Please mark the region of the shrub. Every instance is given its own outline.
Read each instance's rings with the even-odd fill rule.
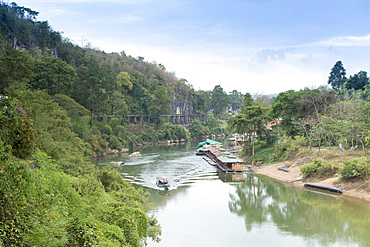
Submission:
[[[112,135],[113,136],[109,136],[109,146],[114,149],[122,149],[123,147],[122,143],[120,141],[116,136]]]
[[[315,163],[311,163],[303,165],[300,168],[300,170],[302,174],[303,178],[307,178],[313,176],[317,173],[318,167],[317,163],[313,162]]]
[[[336,173],[338,169],[337,166],[336,166],[329,162],[323,160],[317,159],[315,159],[313,163],[306,164],[302,166],[301,166],[300,170],[302,174],[303,178],[314,177],[312,176],[323,177],[329,177]]]
[[[339,172],[341,179],[350,179],[358,177],[362,177],[367,178],[367,177],[369,173],[370,166],[369,165],[369,158],[367,157],[360,157],[362,158],[354,159],[345,163],[345,166],[340,169]]]
[[[271,155],[270,160],[273,162],[279,162],[283,161],[289,157],[299,149],[299,147],[294,144],[290,142],[279,142],[274,145],[274,150]]]

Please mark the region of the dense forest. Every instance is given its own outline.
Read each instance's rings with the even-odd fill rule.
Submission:
[[[370,109],[370,83],[365,70],[347,78],[342,61],[336,62],[329,74],[327,86],[282,92],[273,98],[234,91],[227,93],[217,84],[212,91],[196,90],[185,79],[176,77],[174,72],[168,72],[163,64],[145,61],[144,57],[135,58],[123,52],[109,54],[94,48],[77,46],[58,32],[54,31],[47,21],[37,21],[38,12],[14,3],[8,4],[0,2],[0,220],[0,246],[143,246],[148,238],[159,241],[161,230],[160,225],[154,217],[142,191],[135,189],[112,168],[96,169],[90,158],[112,149],[119,149],[168,140],[184,140],[209,134],[236,133],[245,139],[243,153],[251,162],[256,160],[266,163],[276,162],[295,152],[299,145],[310,149],[342,145],[343,151],[353,149],[359,150],[364,153],[364,157],[339,166],[318,161],[306,167],[306,174],[312,174],[327,169],[340,173],[343,179],[368,178],[370,169],[367,154],[370,142],[370,122],[368,118]],[[174,113],[204,115],[203,121],[196,120],[185,126],[172,124],[165,116]],[[150,121],[141,121],[134,124],[128,123],[126,115],[150,115]]]
[[[79,47],[53,30],[47,21],[37,21],[38,12],[14,3],[8,4],[0,2],[0,203],[0,246],[143,246],[148,238],[158,241],[162,229],[154,217],[142,191],[135,189],[112,168],[97,169],[91,162],[91,157],[113,149],[118,149],[166,140],[186,140],[191,137],[225,132],[226,128],[220,119],[227,117],[228,111],[240,109],[243,95],[235,90],[227,95],[219,85],[211,91],[197,91],[184,79],[176,78],[175,74],[167,71],[162,64],[146,62],[143,57],[134,58],[122,52],[109,54],[89,47]],[[183,114],[205,114],[203,121],[195,121],[189,126],[174,125],[162,116],[179,111]],[[151,121],[128,124],[126,117],[128,115],[150,115]]]
[[[1,47],[0,93],[15,97],[18,90],[29,90],[30,95],[36,91],[42,91],[63,109],[67,111],[68,116],[71,120],[73,130],[89,147],[95,153],[100,153],[108,148],[119,149],[144,143],[175,139],[181,139],[214,133],[219,134],[225,131],[225,126],[216,120],[227,117],[227,109],[234,111],[239,110],[242,104],[243,94],[235,90],[228,94],[217,84],[212,91],[195,90],[185,79],[177,78],[173,72],[168,72],[164,65],[153,62],[146,62],[143,57],[134,58],[122,52],[108,54],[104,52],[86,47],[80,47],[71,43],[67,38],[63,38],[60,33],[53,31],[46,21],[40,22],[36,20],[37,12],[13,3],[9,6],[3,3],[1,10],[0,43]],[[213,124],[212,125],[195,122],[193,127],[185,128],[169,125],[168,120],[161,116],[176,113],[185,114],[207,114],[205,121]],[[151,124],[142,123],[146,127],[127,125],[126,115],[151,115]]]

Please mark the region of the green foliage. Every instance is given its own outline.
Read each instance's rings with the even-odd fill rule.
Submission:
[[[171,101],[168,90],[164,87],[163,86],[159,86],[154,92],[152,101],[152,105],[149,108],[149,112],[151,113],[153,120],[157,125],[161,122],[160,115],[165,115],[169,113],[171,109],[167,106]]]
[[[286,160],[289,157],[294,154],[298,151],[299,147],[294,144],[290,141],[286,139],[285,140],[281,140],[276,143],[273,147],[274,147],[274,151],[271,155],[271,160],[275,162],[278,162]]]
[[[233,91],[229,93],[229,104],[231,107],[232,111],[240,110],[243,106],[243,101],[244,97],[241,92],[236,91],[238,90],[233,90]]]
[[[0,91],[3,93],[10,93],[16,89],[25,89],[30,81],[34,78],[33,68],[35,60],[26,52],[20,51],[14,49],[9,46],[5,46],[4,51],[0,52]]]
[[[33,159],[34,165],[39,168],[31,170],[26,162],[8,162],[0,172],[1,200],[2,207],[0,212],[1,224],[1,240],[4,246],[62,246],[66,244],[67,240],[67,232],[65,227],[74,211],[78,206],[78,196],[71,186],[69,177],[58,171],[43,153],[37,153]]]
[[[204,135],[208,135],[211,134],[211,130],[206,126],[205,126],[198,120],[194,120],[192,123],[187,126],[188,131],[189,130],[191,137],[200,137]]]
[[[78,137],[85,141],[87,141],[90,139],[92,130],[91,125],[91,117],[89,116],[83,116],[81,117],[76,117],[72,118],[74,132],[78,135]]]
[[[120,72],[117,76],[115,81],[117,86],[122,88],[124,86],[128,88],[128,90],[132,90],[133,86],[132,82],[130,81],[130,77],[128,73],[126,72]]]
[[[329,79],[328,80],[328,84],[330,84],[334,90],[340,90],[346,81],[347,80],[346,75],[346,70],[345,70],[341,61],[337,61],[333,67],[330,73]]]
[[[244,145],[242,151],[244,156],[249,156],[248,159],[254,161],[258,161],[267,164],[282,162],[286,160],[290,157],[294,155],[298,152],[299,147],[292,143],[291,141],[285,139],[279,141],[272,146],[267,146],[266,142],[260,141],[256,142],[255,147],[255,154],[252,156],[251,151],[250,145]]]
[[[268,120],[268,114],[269,108],[264,106],[257,102],[254,102],[249,94],[247,93],[244,100],[244,107],[239,114],[236,115],[229,118],[228,123],[228,128],[230,132],[234,133],[243,134],[247,134],[248,145],[251,149],[250,154],[254,155],[255,151],[254,147],[255,143],[264,132],[266,132],[266,127]]]
[[[68,116],[73,117],[79,116],[81,117],[85,116],[89,116],[92,114],[86,108],[79,104],[73,99],[66,95],[60,94],[55,94],[52,98],[53,98],[53,100],[59,104],[61,108],[67,111],[68,115]]]
[[[58,58],[45,56],[47,57],[43,57],[41,61],[36,61],[34,67],[36,77],[34,79],[30,84],[35,89],[45,89],[49,95],[61,94],[68,95],[72,95],[72,91],[74,87],[74,84],[77,78],[77,75],[75,69],[67,64],[66,62]]]
[[[23,91],[17,91],[17,94],[13,96],[23,105],[25,112],[27,112],[27,117],[33,120],[33,124],[36,131],[36,137],[35,142],[38,147],[52,157],[56,159],[72,155],[81,155],[85,152],[84,145],[80,139],[76,137],[76,134],[72,132],[71,128],[72,128],[71,122],[65,111],[61,110],[58,104],[53,101],[49,95],[42,91],[36,91],[27,90]]]
[[[248,160],[255,162],[260,162],[263,164],[267,164],[274,163],[274,160],[271,160],[271,154],[275,151],[274,147],[267,147],[269,148],[263,147],[256,147],[256,150],[254,155],[248,157]],[[243,154],[247,154],[248,156],[248,151],[250,151],[250,150],[247,146],[243,147]]]
[[[13,47],[20,47],[28,49],[33,46],[39,46],[42,48],[48,47],[49,48],[53,48],[59,42],[61,42],[61,37],[60,33],[52,30],[47,21],[35,21],[36,17],[39,13],[28,8],[19,6],[13,2],[9,5],[1,1],[0,6],[0,13],[2,18],[0,28],[0,37],[3,37],[3,39],[8,41]]]
[[[214,114],[207,114],[204,119],[202,123],[210,129],[215,130],[215,129],[220,127],[221,123],[221,121],[220,120],[216,118]],[[215,132],[214,134],[216,134]]]
[[[300,167],[300,170],[304,178],[312,177],[313,176],[317,173],[318,169],[318,165],[317,162],[312,162],[314,163],[305,164]]]
[[[0,100],[0,138],[4,143],[4,145],[10,145],[12,148],[12,154],[20,158],[24,158],[30,156],[34,151],[35,146],[34,142],[35,136],[35,131],[33,121],[26,116],[23,108],[19,106],[17,102],[12,98],[6,98]]]
[[[108,140],[110,148],[115,149],[122,149],[123,147],[123,143],[114,135],[110,135],[108,138]]]
[[[352,76],[348,79],[344,85],[345,88],[348,89],[360,90],[364,90],[367,85],[369,85],[369,79],[366,71],[360,71],[360,72]]]
[[[370,171],[370,167],[369,163],[370,159],[367,157],[362,157],[360,158],[351,160],[346,162],[344,166],[339,171],[339,173],[341,177],[341,179],[351,179],[359,177],[362,178],[367,179]]]
[[[200,113],[207,113],[211,108],[211,92],[209,91],[200,90],[194,92],[194,105],[193,105],[195,112]]]
[[[323,178],[330,177],[335,174],[338,170],[338,167],[327,161],[322,160],[318,159],[315,159],[313,163],[305,164],[300,167],[300,170],[302,174],[303,178],[314,177],[319,177]]]
[[[27,163],[20,161],[9,161],[9,152],[2,148],[0,152],[1,161],[0,180],[0,202],[2,206],[0,210],[0,246],[141,246],[141,241],[150,236],[155,240],[161,231],[156,220],[147,216],[147,208],[146,203],[140,191],[135,190],[130,184],[123,180],[120,174],[111,168],[105,168],[82,176],[78,178],[69,176],[62,172],[56,163],[44,153],[39,151],[33,156],[31,165],[36,169],[30,169]]]
[[[219,117],[226,114],[226,109],[228,105],[229,98],[227,94],[223,91],[223,89],[220,85],[216,85],[211,93],[211,106],[215,115],[215,116]]]

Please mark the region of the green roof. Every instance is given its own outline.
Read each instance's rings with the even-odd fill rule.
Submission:
[[[208,144],[213,144],[222,145],[222,143],[212,140],[208,139],[207,139],[204,141],[199,143],[197,146],[198,147]]]

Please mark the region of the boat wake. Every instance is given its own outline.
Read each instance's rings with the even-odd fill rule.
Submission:
[[[152,177],[145,177],[133,176],[127,173],[121,173],[125,180],[133,184],[139,185],[143,187],[154,189],[165,190],[173,190],[179,187],[188,186],[199,180],[210,180],[219,179],[217,175],[217,169],[210,167],[192,167],[180,175],[172,174],[161,174],[168,178],[170,186],[166,188],[162,188],[157,186],[156,181],[157,176],[153,175]]]

